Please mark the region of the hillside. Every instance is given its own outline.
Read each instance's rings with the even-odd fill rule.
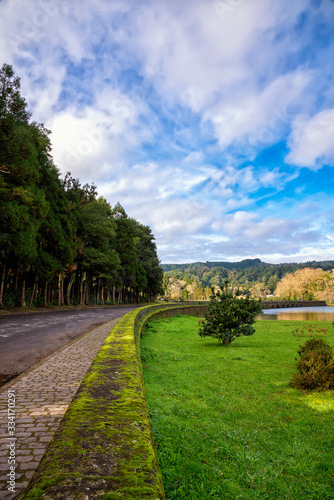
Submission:
[[[188,264],[162,264],[163,271],[166,272],[178,269],[179,270],[183,270],[198,269],[203,267],[210,268],[217,267],[221,267],[232,270],[237,269],[245,269],[251,267],[256,267],[260,266],[265,265],[260,259],[246,259],[239,262],[223,262],[225,261],[218,262],[199,262]]]
[[[239,288],[246,293],[250,292],[255,296],[264,296],[273,294],[279,281],[285,276],[298,270],[306,268],[320,269],[327,271],[334,269],[334,261],[322,261],[316,262],[272,264],[263,262],[259,259],[247,259],[239,262],[202,262],[178,264],[161,264],[164,272],[163,286],[165,295],[176,298],[189,299],[198,299],[201,297],[209,298],[211,294],[211,289],[219,285],[224,279],[228,278],[233,286]]]

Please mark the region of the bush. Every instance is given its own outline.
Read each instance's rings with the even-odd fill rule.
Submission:
[[[238,337],[243,336],[251,336],[255,331],[251,325],[255,322],[255,318],[261,311],[261,300],[250,299],[249,297],[245,298],[238,298],[238,296],[228,289],[228,280],[226,280],[219,291],[211,297],[208,307],[208,311],[205,315],[205,322],[201,324],[199,332],[200,337],[209,336],[216,338],[224,344],[229,344]]]
[[[3,300],[3,304],[4,306],[15,307],[19,307],[20,305],[20,292],[18,289],[17,291],[13,291],[5,292]]]
[[[294,387],[308,390],[325,389],[334,389],[334,357],[333,348],[326,343],[323,339],[313,338],[309,340],[297,351],[300,357],[297,363],[297,367],[298,373],[294,373],[291,381],[289,385]]]

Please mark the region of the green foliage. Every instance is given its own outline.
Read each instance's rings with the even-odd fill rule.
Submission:
[[[228,289],[229,280],[226,280],[222,286],[220,291],[213,295],[208,306],[208,311],[205,315],[205,322],[201,324],[199,332],[200,337],[210,336],[219,340],[224,344],[229,344],[238,337],[243,336],[249,336],[253,334],[255,330],[251,325],[255,322],[255,318],[261,311],[261,301],[248,298],[238,298],[233,292]]]
[[[334,389],[334,357],[333,348],[321,338],[311,338],[297,351],[300,357],[297,363],[297,369],[298,373],[294,373],[290,385],[299,388],[309,390]]]
[[[27,106],[25,99],[20,94],[20,79],[14,76],[14,72],[11,66],[4,63],[0,71],[0,117],[9,117],[19,122],[28,122],[31,114],[26,110]]]
[[[112,278],[116,276],[120,266],[120,260],[115,248],[116,226],[115,222],[112,216],[112,211],[110,206],[104,198],[100,197],[98,200],[94,200],[84,206],[82,210],[82,223],[81,238],[84,244],[84,248],[82,254],[82,263],[86,269],[95,276]]]
[[[20,303],[20,294],[18,290],[14,291],[12,291],[8,292],[5,296],[5,301],[4,299],[3,305],[11,307],[19,307]]]

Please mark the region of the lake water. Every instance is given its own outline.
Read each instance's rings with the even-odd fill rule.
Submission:
[[[334,321],[334,306],[321,306],[319,307],[303,307],[289,308],[267,309],[263,309],[261,314],[256,319],[273,320],[289,320],[312,321]]]

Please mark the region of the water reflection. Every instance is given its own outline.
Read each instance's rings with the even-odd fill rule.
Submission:
[[[273,320],[289,320],[312,321],[334,321],[334,306],[322,306],[320,307],[308,307],[288,308],[266,309],[262,310],[262,313],[256,319]]]

